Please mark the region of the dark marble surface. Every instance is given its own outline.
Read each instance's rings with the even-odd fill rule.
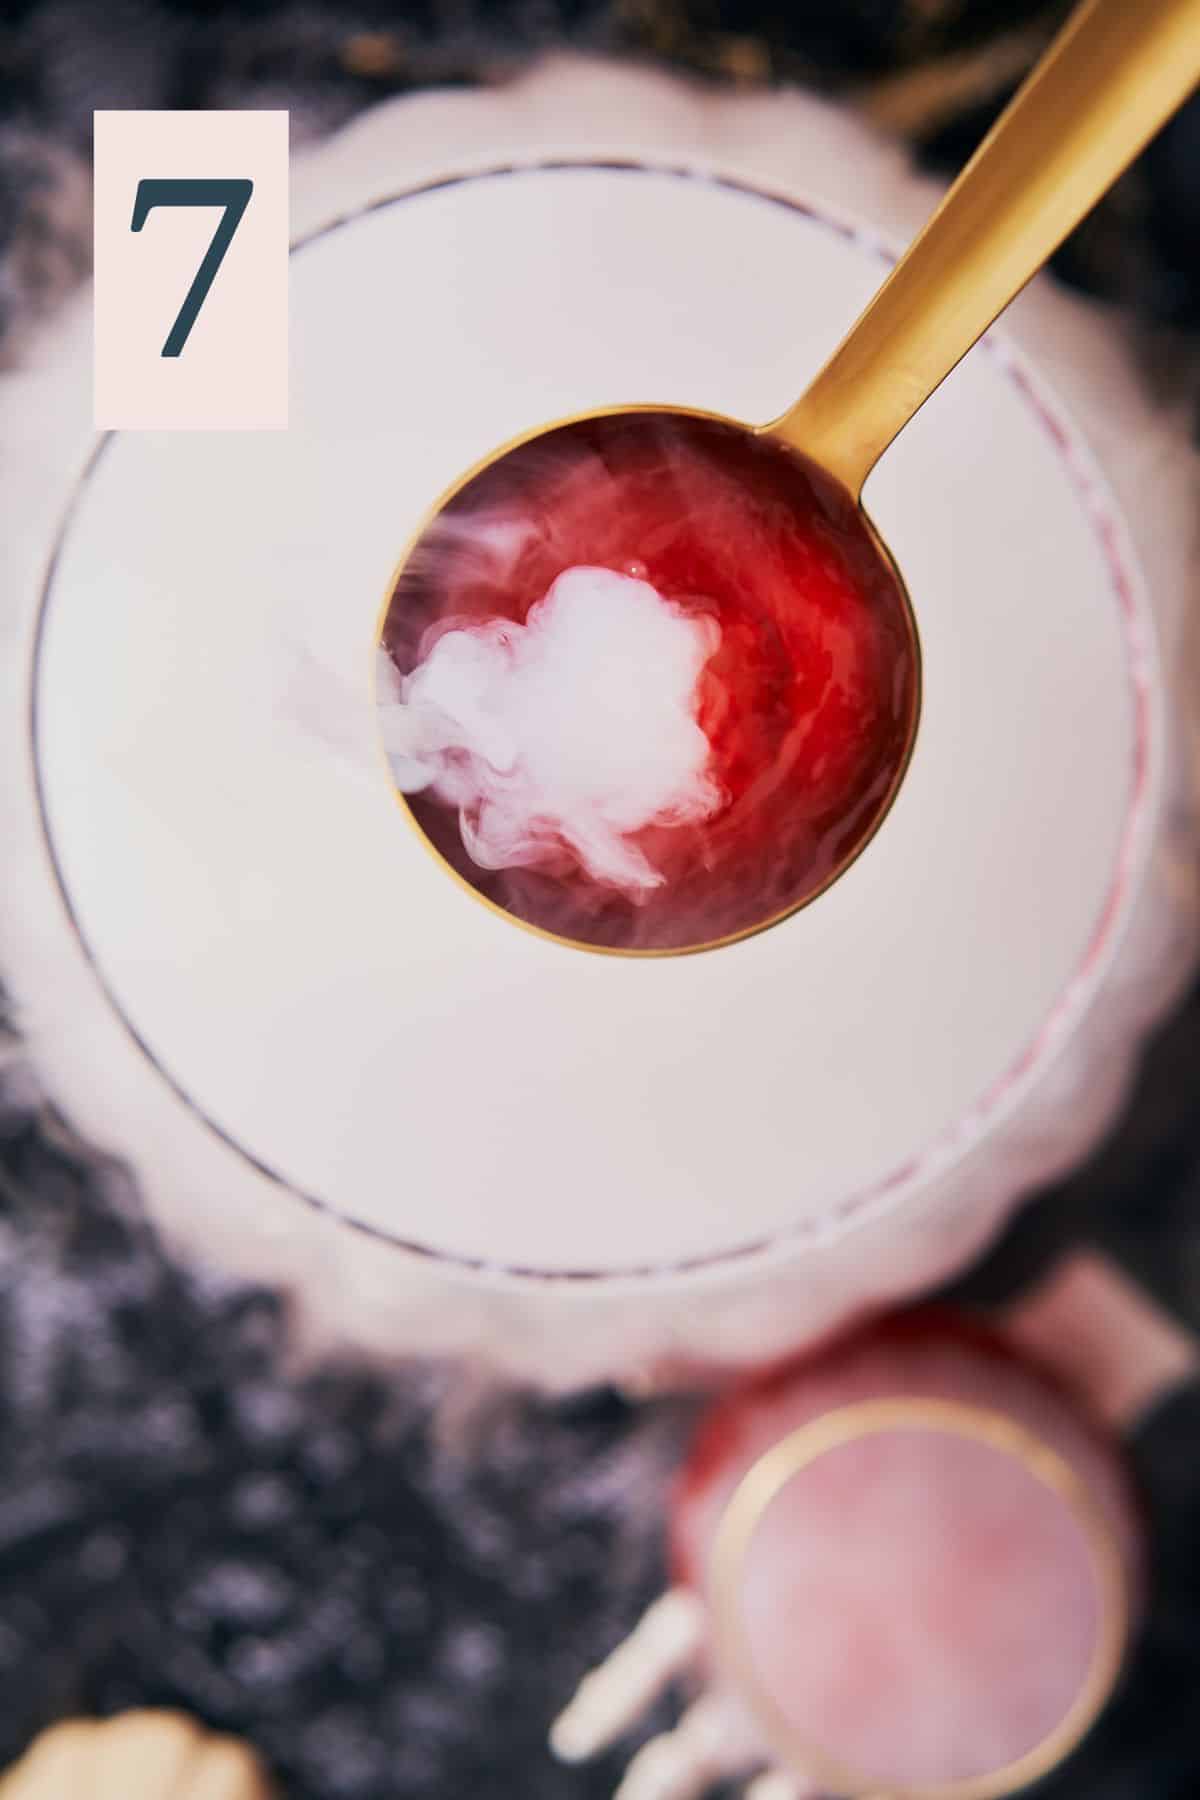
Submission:
[[[611,1794],[617,1761],[572,1776],[552,1763],[544,1742],[550,1721],[586,1668],[628,1630],[661,1583],[661,1504],[685,1420],[678,1406],[630,1409],[606,1392],[552,1405],[513,1394],[447,1405],[445,1372],[415,1367],[390,1375],[339,1362],[297,1378],[288,1372],[285,1311],[276,1297],[172,1266],[146,1225],[123,1171],[87,1152],[10,1065],[0,1100],[0,1768],[49,1722],[77,1713],[106,1715],[137,1705],[178,1706],[255,1742],[290,1800],[400,1800],[471,1795],[474,1800],[551,1800]]]
[[[10,1029],[0,1099],[0,1763],[63,1713],[177,1703],[258,1743],[293,1800],[596,1799],[612,1791],[615,1760],[580,1773],[557,1769],[543,1749],[546,1724],[581,1672],[627,1630],[662,1579],[660,1519],[669,1471],[687,1422],[679,1407],[630,1408],[603,1392],[553,1406],[515,1394],[446,1421],[440,1372],[328,1368],[300,1379],[289,1373],[281,1303],[170,1265],[147,1228],[123,1171],[93,1156],[39,1100]],[[548,42],[624,51],[734,83],[803,80],[856,95],[867,83],[934,162],[958,162],[1015,79],[998,46],[1064,11],[1035,0],[816,0],[793,6],[673,0],[428,0],[418,5],[130,0],[9,3],[0,14],[0,352],[19,357],[23,326],[81,277],[87,262],[86,152],[93,106],[291,105],[302,134],[326,131],[378,96],[428,82],[494,80]],[[983,1300],[1009,1292],[1066,1242],[1098,1240],[1200,1330],[1200,991],[1155,1040],[1122,1126],[1089,1166],[1033,1202],[965,1290]],[[1123,1692],[1085,1748],[1044,1789],[1064,1800],[1191,1800],[1200,1790],[1200,1397],[1184,1393],[1159,1411],[1132,1446],[1156,1542],[1148,1630]],[[1200,307],[1200,111],[1193,103],[1063,254],[1062,272],[1169,326],[1168,378],[1191,366]],[[944,83],[895,87],[949,55],[974,58],[974,88],[952,105]]]

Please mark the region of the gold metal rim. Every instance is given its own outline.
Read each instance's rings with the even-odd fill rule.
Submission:
[[[378,655],[396,587],[413,551],[440,512],[487,467],[535,439],[592,419],[647,413],[695,418],[728,427],[750,436],[773,436],[772,424],[758,426],[704,409],[667,404],[636,403],[602,407],[567,415],[517,434],[478,460],[444,490],[421,516],[392,570],[377,617],[371,650],[370,694],[378,755],[385,777],[404,818],[430,856],[461,890],[492,914],[528,934],[575,951],[640,960],[675,958],[714,950],[755,937],[807,908],[835,885],[870,845],[890,814],[911,765],[923,710],[923,665],[921,640],[909,590],[889,549],[860,503],[857,507],[879,553],[893,572],[902,601],[913,655],[914,679],[913,705],[904,751],[875,820],[865,835],[819,886],[794,904],[734,933],[692,944],[662,948],[637,948],[591,944],[525,921],[483,894],[444,857],[425,833],[391,773],[378,724]],[[792,448],[780,437],[781,448]]]
[[[996,1800],[1025,1788],[1059,1764],[1086,1734],[1104,1706],[1119,1676],[1129,1636],[1130,1607],[1124,1557],[1108,1518],[1068,1461],[1041,1439],[1006,1416],[986,1408],[944,1400],[907,1396],[851,1404],[820,1415],[773,1446],[743,1475],[722,1516],[710,1555],[709,1582],[715,1648],[776,1751],[792,1766],[845,1800]],[[792,1478],[828,1452],[866,1437],[898,1429],[917,1429],[963,1436],[1017,1459],[1033,1478],[1052,1491],[1070,1511],[1085,1540],[1096,1580],[1101,1621],[1097,1643],[1079,1693],[1061,1722],[1041,1741],[1016,1760],[992,1772],[955,1781],[919,1786],[889,1786],[843,1765],[795,1730],[761,1680],[746,1635],[740,1606],[743,1570],[750,1543],[767,1510]]]

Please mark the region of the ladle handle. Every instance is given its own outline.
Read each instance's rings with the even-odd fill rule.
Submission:
[[[1068,22],[951,187],[943,201],[797,405],[762,429],[808,454],[838,477],[855,497],[878,458],[955,365],[1200,81],[1200,0],[1087,0]]]

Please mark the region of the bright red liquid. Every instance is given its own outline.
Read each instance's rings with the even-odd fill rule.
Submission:
[[[661,414],[624,414],[561,429],[514,451],[460,491],[406,563],[389,608],[383,639],[401,673],[410,673],[445,628],[498,618],[522,621],[564,570],[583,563],[639,575],[668,600],[720,621],[721,643],[699,680],[697,717],[712,746],[710,768],[725,796],[719,812],[700,824],[648,827],[636,842],[667,880],[646,898],[637,901],[594,880],[567,849],[538,869],[484,870],[465,851],[455,811],[426,794],[410,798],[411,811],[435,847],[477,890],[519,918],[583,943],[630,949],[684,949],[752,929],[799,905],[829,882],[861,847],[884,813],[903,771],[915,724],[919,686],[916,644],[902,587],[847,497],[800,459],[730,426]],[[502,537],[489,529],[502,521],[526,527]]]

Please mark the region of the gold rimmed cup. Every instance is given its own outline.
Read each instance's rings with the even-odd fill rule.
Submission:
[[[709,1590],[715,1651],[769,1742],[785,1764],[841,1800],[1002,1800],[1021,1791],[1059,1765],[1081,1741],[1101,1713],[1119,1677],[1130,1637],[1131,1607],[1125,1556],[1108,1514],[1068,1459],[1022,1424],[990,1408],[938,1398],[905,1395],[848,1404],[818,1415],[772,1446],[744,1473],[723,1511],[713,1543],[709,1568]],[[786,1487],[824,1457],[873,1437],[896,1432],[935,1433],[963,1439],[1010,1459],[1059,1501],[1085,1544],[1095,1589],[1098,1624],[1092,1653],[1076,1695],[1059,1722],[1014,1761],[961,1778],[917,1784],[884,1780],[855,1768],[798,1729],[764,1679],[747,1632],[744,1606],[747,1560],[757,1532]]]

